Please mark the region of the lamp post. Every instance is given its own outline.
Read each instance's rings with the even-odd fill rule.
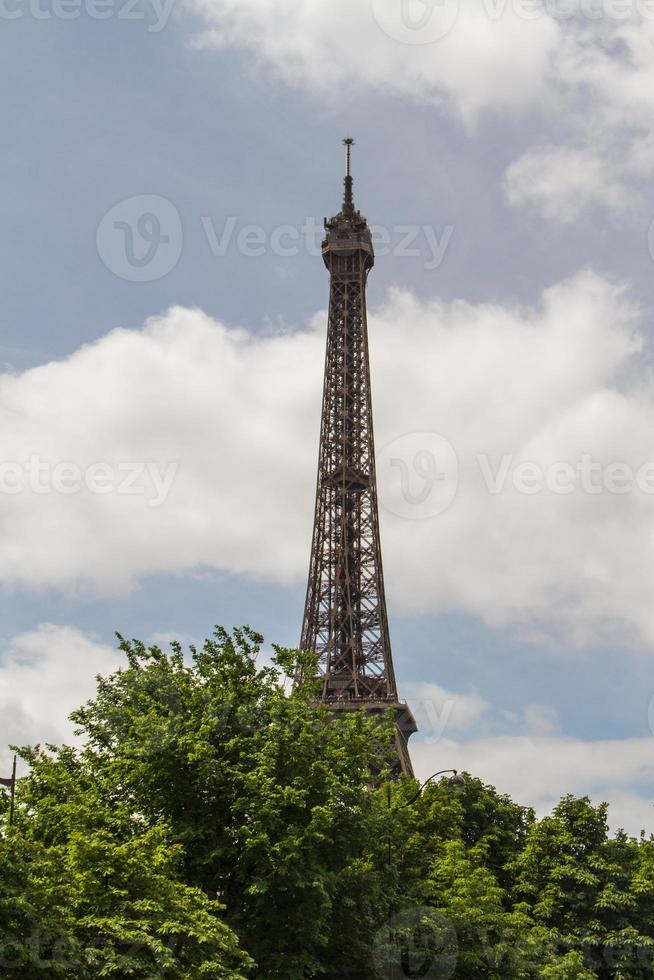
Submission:
[[[452,787],[460,787],[465,786],[465,778],[455,769],[446,769],[436,772],[426,780],[419,788],[412,798],[396,809],[412,805],[421,795],[426,786],[439,776],[448,773],[453,773],[447,781],[447,784]]]
[[[400,810],[412,805],[421,795],[426,786],[438,777],[447,773],[451,774],[446,784],[451,787],[463,787],[466,783],[465,778],[455,769],[444,769],[433,774],[420,785],[416,793],[407,801],[396,807],[392,808],[391,786],[390,781],[387,785],[389,811]],[[388,942],[389,958],[391,957],[392,935],[392,902],[389,894],[388,929]],[[389,874],[392,864],[392,841],[390,821],[389,820],[388,837],[388,854],[387,858]],[[394,970],[392,959],[389,959],[389,980],[393,980]]]
[[[15,795],[16,785],[16,755],[14,755],[12,776],[8,778],[0,778],[0,785],[10,788],[11,794],[11,798],[9,820],[9,827],[12,827],[14,816]]]

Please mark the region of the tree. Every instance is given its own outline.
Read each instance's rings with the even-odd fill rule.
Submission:
[[[585,970],[582,959],[561,949],[556,932],[536,923],[526,905],[515,906],[505,886],[512,884],[511,865],[521,853],[534,819],[533,811],[518,805],[468,774],[464,788],[454,792],[446,781],[431,785],[409,806],[411,783],[397,785],[395,792],[392,851],[395,876],[391,883],[393,908],[399,915],[400,924],[413,923],[420,935],[415,954],[416,966],[431,964],[429,975],[467,980],[520,980],[544,976],[586,979],[593,976]]]
[[[64,970],[55,962],[45,969],[38,969],[43,959],[43,943],[51,947],[54,942],[68,939],[65,909],[68,903],[68,891],[46,849],[17,834],[0,837],[0,975],[30,978],[37,976],[65,976]]]
[[[292,978],[316,975],[338,963],[344,972],[368,955],[368,946],[344,911],[353,900],[375,922],[376,864],[365,854],[368,840],[375,839],[379,809],[369,789],[369,774],[381,741],[391,742],[391,720],[381,725],[356,712],[336,722],[328,710],[314,707],[311,686],[285,692],[284,684],[295,670],[298,655],[276,647],[273,666],[258,666],[261,637],[245,628],[230,636],[222,629],[186,662],[178,645],[170,653],[121,640],[128,667],[98,681],[97,697],[72,715],[86,741],[83,748],[46,752],[21,750],[32,770],[21,785],[18,799],[21,825],[48,848],[73,847],[80,806],[85,810],[85,832],[98,834],[94,861],[110,861],[100,845],[105,832],[135,848],[134,827],[146,834],[152,830],[178,856],[186,885],[222,903],[225,919],[257,964],[256,977]]]
[[[359,711],[338,716],[317,705],[315,684],[290,685],[299,664],[310,677],[316,668],[308,656],[275,646],[271,665],[260,664],[262,637],[246,628],[229,634],[221,629],[187,660],[178,644],[169,651],[121,640],[126,666],[98,683],[96,697],[72,714],[83,740],[80,747],[23,748],[30,774],[19,781],[15,827],[6,828],[7,795],[0,794],[0,973],[28,978],[154,977],[268,980],[388,980],[390,963],[398,976],[427,976],[447,980],[641,980],[654,974],[654,839],[608,836],[605,807],[568,797],[544,820],[469,775],[460,793],[443,783],[431,785],[415,800],[416,780],[389,781],[394,719],[372,720]]]
[[[219,917],[220,907],[197,888],[190,887],[179,880],[179,850],[168,845],[162,827],[144,830],[133,823],[116,836],[118,818],[100,809],[88,810],[88,800],[73,788],[58,835],[58,842],[47,846],[34,838],[26,821],[0,841],[0,860],[4,869],[0,889],[1,975],[25,978],[73,977],[85,980],[99,976],[147,978],[160,975],[187,980],[198,977],[220,980],[243,980],[250,960],[238,947],[236,937]],[[48,769],[48,759],[40,763],[42,773]]]
[[[593,806],[588,798],[575,799],[569,795],[562,800],[551,815],[532,825],[523,851],[515,861],[515,894],[527,902],[536,921],[556,930],[566,948],[579,951],[597,978],[623,980],[651,977],[654,970],[654,947],[651,910],[654,897],[654,880],[651,875],[651,841],[638,843],[621,832],[613,840],[608,836],[607,805]]]

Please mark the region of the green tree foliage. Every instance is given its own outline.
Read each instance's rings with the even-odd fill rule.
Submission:
[[[636,842],[622,833],[610,840],[608,833],[606,804],[594,808],[588,799],[565,797],[550,816],[533,825],[524,849],[514,863],[516,896],[528,903],[535,920],[556,930],[566,947],[579,950],[597,977],[629,980],[654,976],[654,937],[652,913],[654,894],[654,876],[652,872],[652,840]]]
[[[414,780],[387,781],[392,757],[392,718],[374,721],[352,711],[338,719],[314,704],[315,688],[289,684],[300,661],[311,675],[310,657],[277,647],[270,665],[260,663],[262,638],[246,628],[228,633],[221,629],[187,659],[177,644],[168,652],[121,639],[126,666],[108,678],[99,678],[96,697],[73,714],[82,747],[22,748],[30,773],[19,782],[15,826],[8,829],[6,792],[0,802],[0,976],[32,977],[148,977],[297,980],[308,978],[379,980],[412,976],[448,980],[603,980],[654,977],[654,841],[608,835],[605,808],[567,797],[545,820],[470,776],[460,792],[443,783],[430,785],[417,800]]]
[[[44,823],[23,813],[17,826],[0,841],[0,974],[24,978],[51,977],[151,977],[159,974],[177,978],[205,977],[220,980],[243,980],[251,961],[239,948],[236,937],[220,918],[221,907],[200,890],[185,884],[181,877],[182,851],[168,842],[162,824],[148,828],[130,816],[121,802],[111,808],[101,795],[77,780],[69,749],[50,759],[35,752],[26,754],[33,760],[41,782]],[[47,820],[49,832],[42,835]]]

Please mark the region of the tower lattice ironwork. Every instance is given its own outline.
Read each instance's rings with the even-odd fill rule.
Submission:
[[[391,651],[384,584],[379,527],[366,310],[366,282],[375,258],[369,225],[354,205],[351,155],[352,139],[345,139],[347,158],[344,198],[340,213],[325,222],[326,235],[321,249],[330,277],[330,295],[315,513],[309,576],[300,648],[318,653],[322,702],[337,711],[361,709],[374,713],[392,708],[396,710],[399,770],[413,775],[407,743],[416,726],[410,708],[398,698]]]

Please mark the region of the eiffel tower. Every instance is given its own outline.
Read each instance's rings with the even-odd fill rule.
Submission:
[[[318,654],[322,702],[337,712],[361,709],[373,714],[395,708],[398,771],[413,775],[407,742],[417,727],[409,707],[398,699],[388,626],[379,529],[366,308],[366,282],[375,258],[368,222],[354,206],[350,156],[354,141],[347,137],[343,205],[338,215],[326,221],[322,255],[330,276],[330,295],[315,514],[308,584],[300,647]]]

